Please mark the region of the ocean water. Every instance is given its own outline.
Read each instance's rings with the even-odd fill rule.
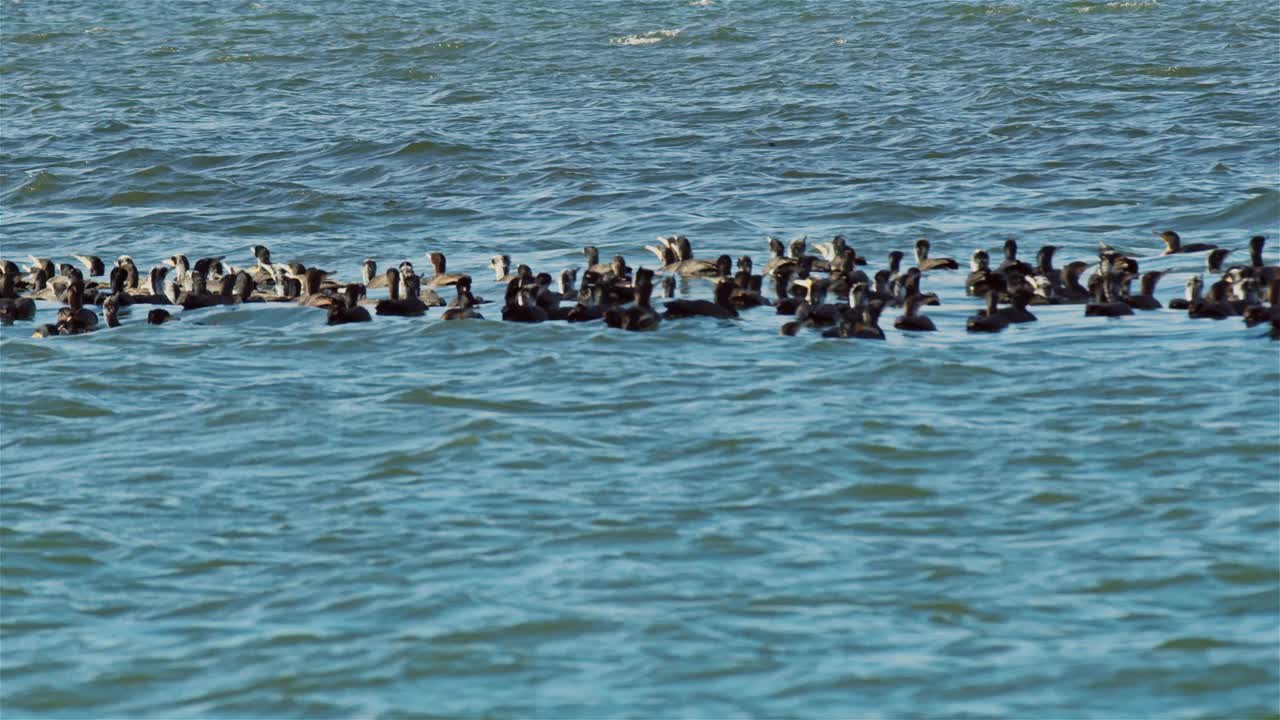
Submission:
[[[1084,318],[1079,305],[1036,308],[1041,321],[993,336],[966,335],[963,271],[928,274],[939,333],[917,338],[888,329],[885,343],[778,337],[781,318],[764,308],[731,323],[690,318],[635,336],[596,325],[441,323],[438,315],[329,328],[319,310],[273,305],[200,310],[159,328],[134,313],[119,330],[38,341],[26,323],[0,328],[0,706],[3,717],[353,717],[1274,718],[1280,715],[1280,347],[1234,320],[1211,322],[1164,310],[1119,320]],[[1233,248],[1240,263],[1250,234],[1267,234],[1269,264],[1280,244],[1280,24],[1274,2],[502,2],[78,3],[5,0],[0,23],[0,257],[131,254],[144,270],[178,251],[251,265],[251,245],[353,277],[367,255],[386,265],[439,249],[490,298],[501,295],[485,264],[499,250],[548,273],[581,263],[585,243],[651,265],[643,246],[658,234],[687,233],[699,255],[766,256],[765,234],[823,240],[840,231],[878,269],[888,252],[929,236],[936,254],[961,258],[1015,236],[1029,258],[1042,243],[1061,245],[1058,262],[1093,258],[1102,240],[1167,273],[1156,295],[1175,298],[1204,255],[1160,257],[1156,229]],[[706,298],[710,285],[694,280],[681,293]]]

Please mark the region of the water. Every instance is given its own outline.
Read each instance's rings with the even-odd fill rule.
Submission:
[[[27,323],[0,329],[3,503],[0,507],[0,707],[6,716],[269,717],[1275,717],[1280,711],[1280,354],[1259,332],[1164,311],[1113,321],[1082,317],[1078,306],[1037,309],[1042,321],[992,337],[967,336],[961,272],[926,278],[943,299],[933,337],[889,333],[884,344],[776,336],[781,317],[755,310],[736,323],[682,320],[640,337],[587,325],[515,326],[379,318],[373,325],[325,328],[320,312],[281,306],[204,310],[159,328],[137,324],[78,338],[30,341]],[[347,3],[118,4],[4,3],[0,193],[3,257],[131,254],[144,269],[178,251],[251,263],[250,245],[352,275],[367,254],[386,264],[439,249],[493,298],[486,258],[499,249],[548,272],[580,262],[584,243],[641,264],[654,234],[688,233],[700,255],[765,255],[765,233],[823,239],[840,231],[879,268],[887,252],[927,235],[937,254],[959,257],[1017,236],[1028,255],[1046,241],[1062,246],[1059,262],[1092,257],[1101,239],[1168,271],[1157,296],[1173,298],[1203,257],[1156,258],[1159,228],[1241,250],[1252,233],[1280,241],[1280,22],[1271,3],[1038,2],[1034,3],[473,3],[448,7],[357,0]]]

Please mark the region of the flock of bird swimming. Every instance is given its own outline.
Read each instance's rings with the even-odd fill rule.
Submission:
[[[520,264],[513,272],[509,255],[494,255],[489,264],[497,283],[506,286],[501,318],[510,322],[602,321],[611,327],[634,331],[657,329],[664,320],[701,316],[731,320],[744,309],[769,306],[779,315],[794,316],[779,329],[784,336],[820,328],[824,337],[884,339],[880,318],[885,307],[902,308],[892,326],[903,332],[934,331],[937,327],[920,309],[940,303],[937,295],[920,290],[925,273],[960,270],[955,259],[929,256],[930,244],[923,238],[914,245],[915,265],[903,268],[904,252],[889,252],[888,265],[869,276],[861,267],[867,264],[841,235],[813,247],[819,254],[809,254],[805,237],[784,243],[768,237],[770,258],[757,275],[752,258],[721,255],[715,260],[695,258],[688,237],[674,234],[646,248],[657,256],[656,267],[631,269],[621,255],[601,264],[597,248],[587,245],[581,287],[575,287],[579,268],[563,269],[553,290],[551,275]],[[73,335],[120,326],[120,316],[138,305],[152,305],[145,322],[155,325],[178,319],[162,306],[181,306],[184,310],[257,302],[290,303],[325,310],[329,324],[369,322],[373,315],[422,316],[431,307],[443,307],[443,320],[484,319],[479,309],[486,301],[473,294],[471,276],[447,272],[443,253],[428,253],[433,274],[420,277],[407,260],[379,275],[374,259],[362,261],[362,282],[338,282],[335,273],[297,263],[273,264],[268,247],[253,246],[255,264],[238,269],[217,256],[190,260],[180,253],[152,268],[144,280],[131,257],[121,255],[108,272],[99,256],[74,255],[85,268],[33,256],[25,271],[12,261],[0,259],[0,323],[35,319],[35,300],[64,303],[53,323],[36,326],[33,336]],[[1096,263],[1075,260],[1058,269],[1053,264],[1055,245],[1040,247],[1034,266],[1017,258],[1017,242],[1005,241],[1003,260],[994,266],[986,250],[974,250],[965,284],[967,294],[985,298],[985,306],[965,322],[969,333],[999,332],[1010,324],[1037,321],[1029,306],[1080,303],[1086,316],[1118,317],[1162,308],[1153,293],[1162,271],[1139,273],[1138,260],[1103,244]],[[1241,318],[1248,327],[1270,323],[1269,337],[1280,340],[1280,267],[1263,264],[1264,236],[1249,239],[1249,263],[1224,267],[1230,249],[1203,244],[1183,244],[1177,232],[1164,231],[1164,255],[1206,252],[1206,272],[1219,277],[1205,290],[1205,278],[1197,273],[1186,282],[1186,295],[1168,304],[1194,318]],[[669,299],[660,313],[651,303],[657,275],[662,298],[674,298],[677,278],[705,278],[714,283],[713,300]],[[447,303],[436,290],[451,285],[457,295]],[[386,288],[387,298],[369,299],[368,289]],[[772,300],[762,293],[766,277],[772,281]],[[1090,267],[1095,268],[1085,287],[1079,280]],[[90,306],[101,306],[104,324]]]

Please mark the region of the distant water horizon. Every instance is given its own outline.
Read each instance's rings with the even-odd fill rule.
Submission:
[[[1165,309],[1120,319],[1086,318],[1077,304],[1040,307],[1039,321],[980,338],[963,329],[980,302],[964,294],[965,269],[926,274],[939,332],[917,337],[887,328],[884,342],[778,336],[785,317],[755,308],[736,321],[668,320],[653,334],[626,334],[595,324],[442,323],[439,313],[328,328],[320,310],[268,304],[182,312],[180,322],[150,328],[135,309],[120,328],[79,337],[32,340],[30,322],[0,328],[0,713],[7,717],[765,717],[1274,718],[1280,715],[1280,347],[1235,318],[1216,322]],[[1247,263],[1249,236],[1266,235],[1265,262],[1280,263],[1280,20],[1273,3],[1116,2],[827,4],[720,0],[423,6],[411,3],[68,4],[9,0],[0,25],[0,258],[131,255],[143,271],[177,253],[251,266],[253,245],[354,281],[366,256],[385,268],[441,250],[499,318],[503,289],[487,266],[495,252],[549,273],[584,264],[584,244],[650,268],[655,235],[687,234],[700,257],[768,257],[765,236],[823,242],[841,232],[875,271],[921,236],[958,261],[1015,237],[1025,259],[1053,243],[1059,263],[1095,260],[1103,242],[1164,273],[1156,295],[1167,304],[1204,265],[1204,254],[1160,256],[1159,230],[1232,249],[1227,263]],[[710,298],[710,282],[687,280],[680,297]],[[37,322],[50,321],[59,305],[41,302]]]

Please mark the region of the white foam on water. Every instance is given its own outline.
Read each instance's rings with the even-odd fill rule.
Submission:
[[[1119,0],[1099,5],[1091,5],[1075,8],[1076,12],[1083,14],[1091,12],[1098,9],[1111,10],[1137,9],[1144,10],[1159,7],[1159,3],[1152,0]]]
[[[682,33],[682,29],[677,28],[675,29],[661,29],[649,32],[626,36],[611,38],[609,43],[620,45],[630,45],[634,46],[655,44],[664,40],[674,38],[678,36]]]

